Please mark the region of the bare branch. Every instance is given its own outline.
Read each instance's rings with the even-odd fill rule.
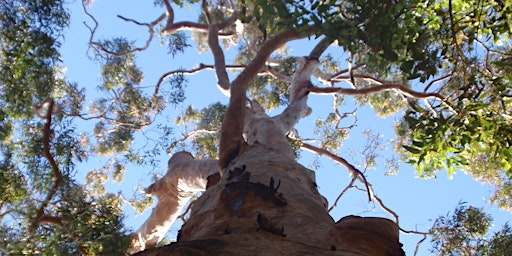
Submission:
[[[428,233],[424,232],[414,231],[408,231],[401,228],[400,227],[400,232],[407,234],[411,234],[424,236],[423,237],[423,238],[419,240],[416,244],[414,252],[414,254],[412,255],[416,256],[419,249],[420,244],[424,242],[426,240]]]
[[[208,43],[212,52],[214,58],[216,77],[217,75],[219,89],[226,95],[229,95],[229,84],[230,84],[228,76],[226,70],[225,58],[224,53],[218,42],[218,24],[210,24],[208,31]]]
[[[346,69],[341,70],[336,73],[331,75],[327,80],[330,81],[338,79],[341,75],[348,73],[352,70],[353,71],[355,71],[360,68],[365,66],[366,65],[364,62],[363,64],[359,64]]]
[[[182,134],[182,138],[171,143],[172,144],[168,147],[167,152],[169,154],[171,154],[172,150],[180,143],[184,142],[184,141],[192,139],[198,135],[201,134],[214,134],[219,132],[218,130],[214,130],[198,129],[200,130],[195,130],[187,134]]]
[[[337,197],[331,207],[330,206],[328,210],[329,212],[332,211],[337,205],[337,204],[341,198],[346,192],[349,189],[354,187],[354,184],[357,179],[358,178],[354,177],[351,180],[351,181],[342,191]]]
[[[318,60],[325,50],[331,45],[334,40],[333,39],[328,37],[325,37],[320,40],[320,41],[310,53],[308,57],[312,59],[314,59]]]
[[[110,55],[114,56],[119,57],[135,53],[136,52],[140,52],[146,50],[149,46],[154,36],[154,27],[166,18],[166,14],[162,14],[162,15],[157,18],[157,19],[150,23],[141,23],[132,19],[126,18],[120,15],[116,15],[120,18],[128,22],[132,22],[138,25],[148,27],[149,36],[144,45],[145,46],[135,48],[124,52],[114,52],[106,48],[103,44],[90,40],[89,44],[96,47],[102,51]],[[91,35],[91,40],[92,38],[95,35]]]
[[[168,0],[163,0],[164,4],[166,8],[167,16],[166,27],[174,22],[174,13],[173,9]]]
[[[424,92],[427,92],[430,87],[434,84],[446,79],[451,78],[451,77],[454,73],[456,71],[452,71],[451,73],[446,75],[433,80],[425,87]]]
[[[236,21],[237,17],[237,12],[234,12],[230,18],[223,22],[218,24],[209,24],[208,33],[208,43],[213,55],[214,59],[216,75],[217,75],[219,89],[226,95],[229,96],[229,90],[230,82],[226,70],[225,58],[224,53],[218,42],[219,38],[218,37],[219,31],[231,25]]]
[[[374,195],[373,191],[370,187],[370,185],[367,181],[366,178],[362,172],[343,158],[332,153],[325,149],[317,147],[313,145],[302,142],[300,147],[310,151],[311,151],[319,155],[324,155],[328,157],[334,161],[346,167],[354,178],[357,178],[360,182],[364,184],[367,190],[368,197],[368,201],[371,202]]]
[[[160,77],[155,87],[154,93],[153,94],[153,98],[154,98],[158,95],[159,91],[161,85],[165,79],[174,75],[180,74],[187,75],[193,75],[203,70],[215,70],[215,65],[209,65],[201,63],[200,63],[198,67],[190,70],[175,70],[167,72],[160,76]],[[247,66],[243,65],[226,65],[225,67],[226,69],[235,70],[243,69]],[[264,72],[260,72],[260,74],[264,74]]]
[[[171,24],[167,24],[165,28],[161,31],[163,32],[161,33],[170,34],[174,32],[185,30],[188,30],[207,33],[209,28],[208,24],[194,22],[188,21],[181,21],[183,22],[179,22]],[[227,31],[229,32],[219,32],[218,35],[219,38],[227,38],[232,37],[235,33],[236,32],[231,32]],[[225,29],[225,27],[219,26],[219,30]]]
[[[383,209],[395,218],[395,221],[399,228],[401,232],[409,234],[416,234],[424,236],[416,245],[415,254],[416,255],[420,244],[426,239],[427,233],[415,231],[407,231],[400,227],[399,222],[399,216],[392,210],[386,206],[380,198],[376,196],[371,185],[367,181],[363,173],[349,163],[344,159],[325,150],[306,143],[302,143],[301,147],[307,150],[309,150],[319,155],[325,155],[335,161],[347,167],[351,173],[353,177],[351,181],[342,191],[338,196],[333,204],[328,211],[331,211],[337,204],[339,200],[348,189],[355,187],[354,184],[355,180],[357,179],[365,185],[368,195],[370,202],[372,197],[379,205]]]
[[[336,81],[336,78],[342,75],[351,72],[349,71],[354,71],[361,67],[363,67],[366,65],[364,64],[359,64],[349,69],[344,69],[337,72],[333,74],[332,73],[328,73],[322,72],[318,69],[312,74],[319,79],[322,83],[327,83],[332,84],[335,79]]]
[[[84,25],[89,29],[90,33],[89,42],[92,42],[93,40],[94,35],[99,24],[94,16],[88,12],[86,4],[86,1],[82,1],[82,5],[84,13],[93,21],[94,25],[94,27],[92,28],[84,22]]]
[[[455,111],[449,102],[441,95],[437,93],[431,93],[417,92],[410,89],[400,84],[390,83],[385,83],[378,80],[369,76],[355,75],[356,78],[362,78],[371,80],[380,84],[375,86],[364,88],[358,88],[356,89],[348,88],[330,87],[326,88],[314,87],[310,89],[311,93],[320,94],[330,94],[337,93],[347,95],[366,95],[383,91],[390,90],[395,91],[399,93],[403,96],[408,98],[421,99],[426,99],[433,98],[439,100],[445,104],[449,107],[451,111],[455,112]]]

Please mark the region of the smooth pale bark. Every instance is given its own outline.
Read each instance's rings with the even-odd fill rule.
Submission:
[[[165,176],[164,176],[146,189],[146,194],[158,197],[158,202],[147,221],[132,235],[132,245],[128,253],[134,253],[153,246],[162,240],[164,236],[180,214],[183,208],[197,192],[206,190],[207,177],[212,174],[218,172],[217,160],[195,160],[191,154],[187,152],[178,152],[171,157],[168,163],[168,170]]]

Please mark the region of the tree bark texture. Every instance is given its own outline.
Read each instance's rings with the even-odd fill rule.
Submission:
[[[318,192],[313,172],[299,164],[285,152],[256,142],[245,148],[231,164],[217,184],[209,184],[207,190],[193,203],[189,220],[185,223],[179,233],[177,242],[161,247],[148,249],[136,255],[155,255],[297,255],[398,255],[404,255],[398,240],[398,226],[390,220],[381,218],[365,218],[354,216],[344,217],[336,223],[328,213],[325,200]]]

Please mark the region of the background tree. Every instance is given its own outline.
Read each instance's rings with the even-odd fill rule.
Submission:
[[[432,236],[433,245],[432,252],[436,254],[447,255],[506,255],[512,252],[512,238],[511,234],[512,230],[508,224],[504,225],[500,230],[491,235],[488,234],[492,223],[492,218],[481,209],[470,206],[466,206],[463,204],[459,204],[451,216],[442,216],[437,218],[429,232]]]
[[[296,158],[303,149],[325,156],[349,169],[353,179],[340,196],[360,182],[370,199],[378,203],[398,221],[398,216],[385,206],[366,179],[365,170],[376,165],[378,137],[367,131],[368,143],[360,150],[364,164],[358,169],[339,153],[346,139],[358,122],[356,111],[346,110],[347,103],[354,97],[358,105],[370,105],[379,116],[399,115],[404,118],[396,125],[397,151],[404,160],[415,166],[420,177],[432,177],[440,170],[447,170],[450,176],[458,170],[471,174],[475,179],[492,185],[495,191],[490,201],[505,209],[511,208],[511,136],[510,47],[509,43],[511,6],[505,1],[491,1],[483,5],[478,1],[346,1],[342,3],[302,1],[165,1],[154,1],[165,12],[149,24],[118,15],[126,24],[147,29],[148,35],[142,46],[125,36],[98,40],[101,26],[89,10],[92,1],[83,1],[90,36],[88,56],[100,65],[99,95],[87,94],[86,88],[64,80],[59,51],[70,16],[62,1],[14,1],[1,4],[1,99],[2,103],[0,132],[2,159],[0,215],[2,219],[2,253],[87,254],[116,254],[127,251],[130,232],[123,227],[123,205],[128,203],[142,211],[153,201],[140,195],[134,197],[107,192],[104,183],[110,180],[122,183],[127,167],[157,168],[159,157],[168,149],[173,153],[183,150],[191,151],[199,159],[221,159],[221,168],[230,163],[246,142],[255,141],[251,136],[241,140],[246,115],[264,116],[272,110],[298,114],[297,120],[306,115],[304,103],[294,105],[294,101],[303,97],[302,82],[308,81],[307,90],[310,94],[331,95],[333,108],[325,117],[316,121],[315,142],[303,139],[303,131],[284,130]],[[187,77],[205,70],[215,70],[219,90],[226,94],[239,84],[246,88],[252,107],[239,119],[222,103],[213,103],[205,109],[186,108],[175,123],[185,126],[182,136],[173,137],[167,114],[171,108],[184,102]],[[156,84],[144,84],[145,71],[136,58],[148,50],[156,35],[167,48],[170,56],[177,57],[190,46],[189,39],[195,39],[200,50],[212,52],[214,64],[201,64],[194,68],[183,68],[161,74]],[[440,218],[431,231],[435,252],[455,252],[459,234],[468,237],[473,234],[470,228],[459,230],[444,240],[435,237],[441,223],[450,221]],[[287,47],[274,47],[298,38],[309,38],[315,45],[307,55],[310,60],[319,60],[318,66],[307,64],[301,56],[293,56]],[[186,6],[200,10],[197,21],[175,21],[175,8]],[[218,150],[223,117],[225,126],[238,128],[228,146]],[[271,228],[264,214],[257,218],[260,228],[284,235],[280,227]],[[81,162],[95,162],[99,159],[109,159],[91,171],[78,171]],[[481,225],[480,235],[485,233],[489,218],[477,213],[474,224]],[[456,209],[457,221],[476,212],[472,207]],[[205,176],[196,175],[201,181],[198,187],[190,186],[191,192],[205,188]],[[477,250],[482,242],[465,238],[464,243]],[[231,110],[244,112],[245,102],[238,97],[238,107]],[[343,63],[329,49],[343,50]],[[156,195],[160,203],[165,197],[148,188],[147,192]],[[86,172],[85,181],[75,180],[81,172]],[[507,225],[495,237],[507,235]],[[272,186],[268,178],[263,183],[276,189],[278,180]],[[506,247],[492,246],[506,252]],[[169,227],[157,222],[156,226]]]

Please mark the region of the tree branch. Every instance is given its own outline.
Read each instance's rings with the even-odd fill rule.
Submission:
[[[245,142],[243,138],[246,95],[247,88],[252,80],[263,68],[268,58],[274,51],[287,42],[294,40],[303,38],[312,35],[317,29],[311,28],[301,33],[295,30],[288,30],[280,32],[263,44],[258,53],[247,67],[231,82],[230,91],[231,96],[228,107],[222,123],[219,151],[219,166],[222,171],[228,165],[231,160],[237,156]]]
[[[446,75],[433,80],[430,82],[429,83],[424,89],[424,93],[426,93],[430,87],[434,84],[446,79],[451,78],[451,76],[456,72],[452,71],[451,73]]]
[[[397,225],[398,225],[401,232],[409,234],[416,234],[424,236],[416,245],[415,251],[414,255],[416,255],[420,244],[426,239],[427,233],[415,231],[407,231],[400,227],[399,222],[399,216],[392,210],[386,206],[380,198],[376,196],[371,185],[367,181],[363,173],[349,163],[344,159],[324,149],[316,147],[312,145],[302,142],[300,147],[320,155],[325,155],[331,159],[343,165],[351,172],[352,178],[351,182],[348,184],[338,196],[333,204],[328,211],[330,211],[336,206],[338,201],[347,190],[354,186],[355,179],[357,179],[365,185],[368,196],[370,202],[372,197],[379,205],[383,209],[388,213],[394,217]]]
[[[225,95],[229,96],[229,88],[230,84],[228,76],[226,70],[225,58],[224,53],[218,42],[219,38],[218,37],[219,30],[231,25],[236,21],[237,13],[238,12],[234,12],[232,16],[224,22],[217,24],[209,24],[208,33],[208,43],[213,55],[214,59],[215,69],[218,81],[219,88]]]
[[[136,52],[140,52],[146,50],[149,46],[154,36],[154,27],[166,18],[166,14],[162,14],[162,15],[157,18],[157,19],[150,23],[141,23],[132,19],[126,18],[120,15],[116,16],[128,22],[132,22],[138,25],[143,26],[147,26],[148,28],[149,36],[144,45],[145,46],[135,48],[124,52],[114,52],[104,47],[101,43],[90,41],[89,43],[94,46],[98,48],[102,51],[110,55],[118,57],[124,56],[135,53]]]
[[[38,220],[37,226],[38,225],[50,224],[59,226],[63,227],[64,225],[61,218],[60,217],[50,216],[44,215],[46,216],[41,216]]]
[[[161,85],[165,79],[174,75],[180,74],[187,75],[193,75],[203,70],[215,70],[215,66],[213,65],[209,65],[201,63],[200,63],[198,67],[190,70],[175,70],[167,72],[161,75],[155,87],[154,93],[153,94],[153,98],[157,97]],[[243,69],[247,66],[243,65],[226,65],[225,68],[227,69],[234,70]],[[264,74],[264,72],[260,72],[260,74]]]
[[[405,97],[417,99],[426,99],[433,98],[438,100],[444,103],[448,106],[453,110],[451,106],[443,96],[437,93],[433,93],[417,92],[410,89],[400,84],[379,82],[380,81],[373,78],[359,75],[355,75],[356,78],[360,78],[371,79],[382,84],[365,88],[360,88],[356,89],[348,88],[330,87],[326,88],[314,87],[310,89],[311,93],[320,94],[331,94],[335,93],[347,95],[366,95],[383,91],[389,90],[393,90],[399,93]]]
[[[318,60],[325,50],[332,44],[334,40],[333,39],[328,37],[325,37],[320,40],[320,41],[310,53],[308,57],[311,59],[315,59]]]
[[[166,8],[167,16],[166,26],[173,23],[174,21],[174,11],[171,5],[168,0],[163,0],[164,4]]]
[[[90,32],[89,45],[93,46],[102,51],[110,55],[114,56],[119,57],[134,53],[139,52],[146,50],[149,46],[154,36],[154,27],[162,21],[164,20],[167,15],[165,13],[159,16],[157,19],[150,23],[142,23],[132,19],[124,17],[118,14],[117,17],[127,22],[132,22],[140,26],[148,26],[149,36],[144,45],[145,46],[132,49],[125,52],[114,52],[108,49],[102,44],[98,42],[94,42],[93,40],[96,30],[98,27],[98,23],[92,14],[89,13],[85,4],[85,1],[82,1],[83,10],[86,15],[93,20],[95,26],[91,29],[86,23],[85,25],[89,28]]]
[[[370,185],[367,181],[363,173],[343,158],[332,153],[325,149],[317,147],[313,145],[301,142],[301,148],[311,151],[319,155],[324,155],[336,162],[344,166],[348,169],[351,174],[353,178],[357,178],[360,182],[364,184],[367,190],[368,197],[368,201],[371,202],[374,195],[373,191],[370,187]]]
[[[225,95],[229,96],[229,84],[230,84],[228,76],[226,70],[225,58],[224,53],[219,44],[218,39],[218,24],[210,24],[208,31],[208,43],[212,52],[214,59],[216,76],[217,76],[219,90],[220,89]]]
[[[211,130],[202,129],[198,130],[195,130],[191,132],[186,134],[182,134],[182,138],[171,143],[172,144],[168,147],[167,152],[169,154],[171,154],[172,151],[178,144],[190,139],[192,139],[198,135],[199,134],[214,134],[220,132],[217,130]]]
[[[40,220],[44,215],[46,208],[57,192],[61,186],[63,181],[63,177],[58,165],[50,151],[50,138],[52,134],[51,127],[52,116],[55,104],[53,99],[48,99],[44,104],[48,104],[46,112],[46,122],[43,128],[43,142],[42,140],[43,148],[43,155],[48,161],[53,174],[54,184],[50,189],[45,199],[41,204],[38,209],[37,214],[33,219],[33,224],[36,228],[40,222]]]
[[[178,152],[171,157],[168,163],[168,171],[163,177],[151,185],[146,190],[146,194],[158,197],[158,202],[150,216],[132,236],[132,245],[129,252],[133,253],[144,250],[145,248],[154,246],[163,239],[165,234],[180,214],[183,208],[194,194],[206,190],[207,177],[212,174],[218,172],[217,164],[217,160],[195,160],[191,154],[187,152]]]

